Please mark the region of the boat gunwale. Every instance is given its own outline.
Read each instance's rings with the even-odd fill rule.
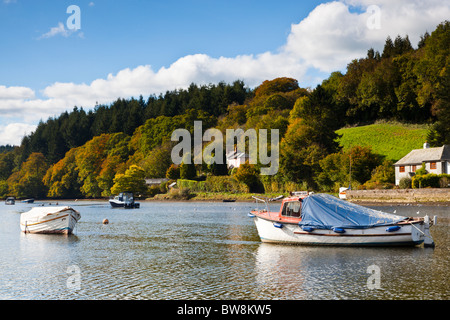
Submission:
[[[291,221],[284,220],[278,216],[277,218],[271,218],[269,214],[279,215],[279,212],[273,211],[263,211],[263,212],[255,210],[251,210],[250,213],[261,219],[269,221],[274,222],[280,223],[288,225],[298,225],[303,219],[299,218],[286,217],[292,219],[296,219],[299,220],[295,222]],[[368,229],[377,227],[392,226],[400,225],[419,224],[424,224],[424,217],[405,217],[405,219],[399,222],[391,223],[387,224],[370,226],[366,227],[341,227],[344,229]],[[321,228],[317,227],[316,230],[332,230],[328,228]]]

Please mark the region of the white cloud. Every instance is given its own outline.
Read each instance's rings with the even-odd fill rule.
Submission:
[[[8,87],[0,85],[0,100],[29,99],[30,99],[34,98],[35,94],[33,90],[29,88],[25,87]]]
[[[66,29],[63,23],[61,22],[59,22],[57,27],[52,27],[49,32],[46,33],[40,36],[38,39],[42,39],[49,38],[59,35],[63,36],[64,37],[68,37],[77,30],[72,30]]]
[[[13,145],[20,145],[22,139],[25,135],[29,134],[35,130],[37,126],[23,123],[12,123],[5,126],[0,125],[0,145],[4,145],[8,144]]]
[[[450,0],[432,0],[424,2],[420,0],[400,0],[396,1],[380,0],[343,0],[320,4],[304,19],[297,24],[293,24],[285,45],[272,52],[265,52],[260,54],[213,58],[204,54],[197,54],[181,57],[169,66],[154,71],[150,65],[143,65],[132,69],[128,68],[89,83],[64,83],[56,82],[42,90],[43,99],[36,99],[32,89],[21,87],[8,87],[0,86],[0,112],[7,114],[20,112],[28,123],[56,115],[75,106],[89,108],[97,103],[108,104],[120,97],[126,98],[188,87],[191,82],[199,84],[215,83],[223,80],[229,82],[239,79],[243,79],[248,86],[253,87],[268,79],[285,76],[296,78],[301,85],[312,85],[318,83],[332,71],[343,70],[352,59],[364,57],[370,46],[381,51],[388,35],[394,38],[399,34],[403,36],[407,34],[415,47],[421,35],[427,30],[431,32],[441,22],[450,17]],[[367,22],[372,13],[366,11],[371,4],[380,8],[380,28],[367,28]],[[63,24],[59,22],[58,27],[53,28],[41,37],[47,38],[58,35],[66,36],[70,35],[71,30],[66,30]]]
[[[352,59],[363,57],[371,46],[382,52],[385,39],[389,34],[393,39],[399,34],[403,36],[408,35],[412,43],[415,47],[424,31],[432,31],[441,22],[450,17],[450,1],[420,1],[400,0],[394,1],[378,0],[349,0],[342,2],[332,2],[319,5],[301,23],[292,25],[284,50],[303,60],[305,64],[311,65],[317,69],[327,72],[343,69]],[[366,12],[367,8],[372,5],[379,7],[380,21],[379,28],[368,28],[367,22],[372,16],[373,12]]]

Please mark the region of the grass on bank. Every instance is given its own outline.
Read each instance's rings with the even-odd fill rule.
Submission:
[[[406,124],[395,122],[380,122],[370,125],[355,127],[343,128],[336,131],[341,137],[338,141],[345,151],[356,145],[364,146],[368,146],[372,148],[372,152],[385,156],[387,160],[397,161],[414,149],[419,149],[423,147],[423,143],[426,142],[429,125],[410,124]]]

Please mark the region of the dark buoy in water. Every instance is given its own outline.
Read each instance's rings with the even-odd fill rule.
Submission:
[[[105,225],[109,224],[109,220],[107,219],[105,219],[101,222]]]

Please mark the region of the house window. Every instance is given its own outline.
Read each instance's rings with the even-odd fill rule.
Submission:
[[[436,169],[437,169],[437,167],[436,162],[431,162],[430,164],[430,168],[431,170]]]
[[[405,166],[400,166],[399,171],[400,172],[402,173],[405,172]]]

